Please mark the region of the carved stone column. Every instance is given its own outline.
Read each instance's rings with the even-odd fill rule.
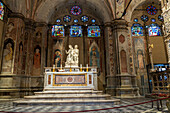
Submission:
[[[161,4],[162,2],[162,15],[164,18],[164,26],[163,24],[164,37],[167,49],[168,59],[168,63],[170,63],[170,0],[168,3],[166,0],[162,0]]]
[[[112,23],[105,23],[104,37],[105,41],[105,47],[106,63],[106,83],[107,81],[106,85],[107,83],[106,89],[106,93],[110,94],[111,95],[116,95],[115,89],[116,89],[117,84],[116,80],[117,81],[115,74],[116,76],[116,71],[115,67],[116,68],[115,64],[116,58],[116,54],[115,49],[116,45],[113,32],[112,29]]]
[[[115,96],[123,98],[124,97],[132,97],[139,96],[138,91],[138,89],[136,85],[136,75],[132,75],[131,71],[130,70],[131,66],[130,65],[130,55],[128,43],[128,23],[124,20],[115,20],[112,22],[113,28],[113,36],[115,40],[115,47],[116,57],[115,61],[116,67],[116,86],[116,92]]]

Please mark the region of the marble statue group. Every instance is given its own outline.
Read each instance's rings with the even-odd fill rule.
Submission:
[[[79,59],[79,52],[78,45],[75,45],[73,49],[72,45],[69,45],[69,50],[67,51],[66,49],[66,54],[68,54],[67,59],[66,57],[65,67],[71,67],[69,66],[74,67],[78,67]]]

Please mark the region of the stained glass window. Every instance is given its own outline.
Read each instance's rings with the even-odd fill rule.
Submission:
[[[163,22],[164,20],[163,16],[159,15],[158,18],[158,20]]]
[[[70,37],[82,37],[82,27],[81,26],[73,25],[72,27],[71,25],[70,32]]]
[[[134,22],[138,22],[138,19],[136,18],[135,17]]]
[[[131,27],[132,36],[143,36],[143,27],[139,24],[133,24],[132,29]]]
[[[59,23],[62,21],[59,19],[57,19],[56,22]]]
[[[88,26],[88,30],[87,28],[88,33],[88,37],[100,37],[100,30],[99,26]]]
[[[70,22],[71,21],[71,17],[67,15],[67,16],[64,17],[64,22]]]
[[[64,26],[60,25],[53,25],[52,28],[52,37],[64,37]]]
[[[92,23],[95,23],[97,21],[94,19],[92,19]]]
[[[161,35],[161,31],[159,26],[156,24],[151,24],[148,28],[149,36],[160,36]]]
[[[157,11],[156,7],[155,7],[151,5],[152,6],[148,6],[147,9],[148,14],[153,15],[154,15],[158,12]]]
[[[151,20],[152,22],[156,22],[156,21],[153,17]]]
[[[76,19],[73,21],[76,23],[79,21]]]
[[[148,20],[148,16],[146,15],[142,15],[141,18],[142,21],[147,22]]]
[[[87,22],[88,21],[88,17],[86,16],[82,16],[81,18],[82,22]]]
[[[78,6],[73,6],[71,9],[71,14],[76,15],[80,15],[81,13],[81,8]]]
[[[3,20],[4,12],[4,6],[0,1],[0,20]]]

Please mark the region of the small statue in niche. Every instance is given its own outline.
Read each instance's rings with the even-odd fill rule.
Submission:
[[[41,39],[42,35],[42,33],[41,32],[37,32],[36,35],[36,39]]]

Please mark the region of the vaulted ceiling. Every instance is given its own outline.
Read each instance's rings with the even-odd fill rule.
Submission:
[[[43,22],[49,23],[54,16],[55,15],[59,14],[63,11],[67,9],[68,9],[69,6],[74,5],[79,5],[84,9],[82,10],[87,10],[86,12],[90,13],[99,19],[103,22],[109,22],[115,18],[116,10],[115,6],[117,1],[118,0],[3,0],[9,7],[13,12],[18,12],[23,14],[26,18],[30,18],[36,20],[34,21]],[[128,9],[127,10],[127,14],[125,15],[125,19],[128,21],[130,21],[131,16],[134,9],[141,4],[145,3],[146,2],[159,2],[159,0],[132,0],[132,1]],[[126,7],[130,0],[125,0],[124,6],[125,7]]]

